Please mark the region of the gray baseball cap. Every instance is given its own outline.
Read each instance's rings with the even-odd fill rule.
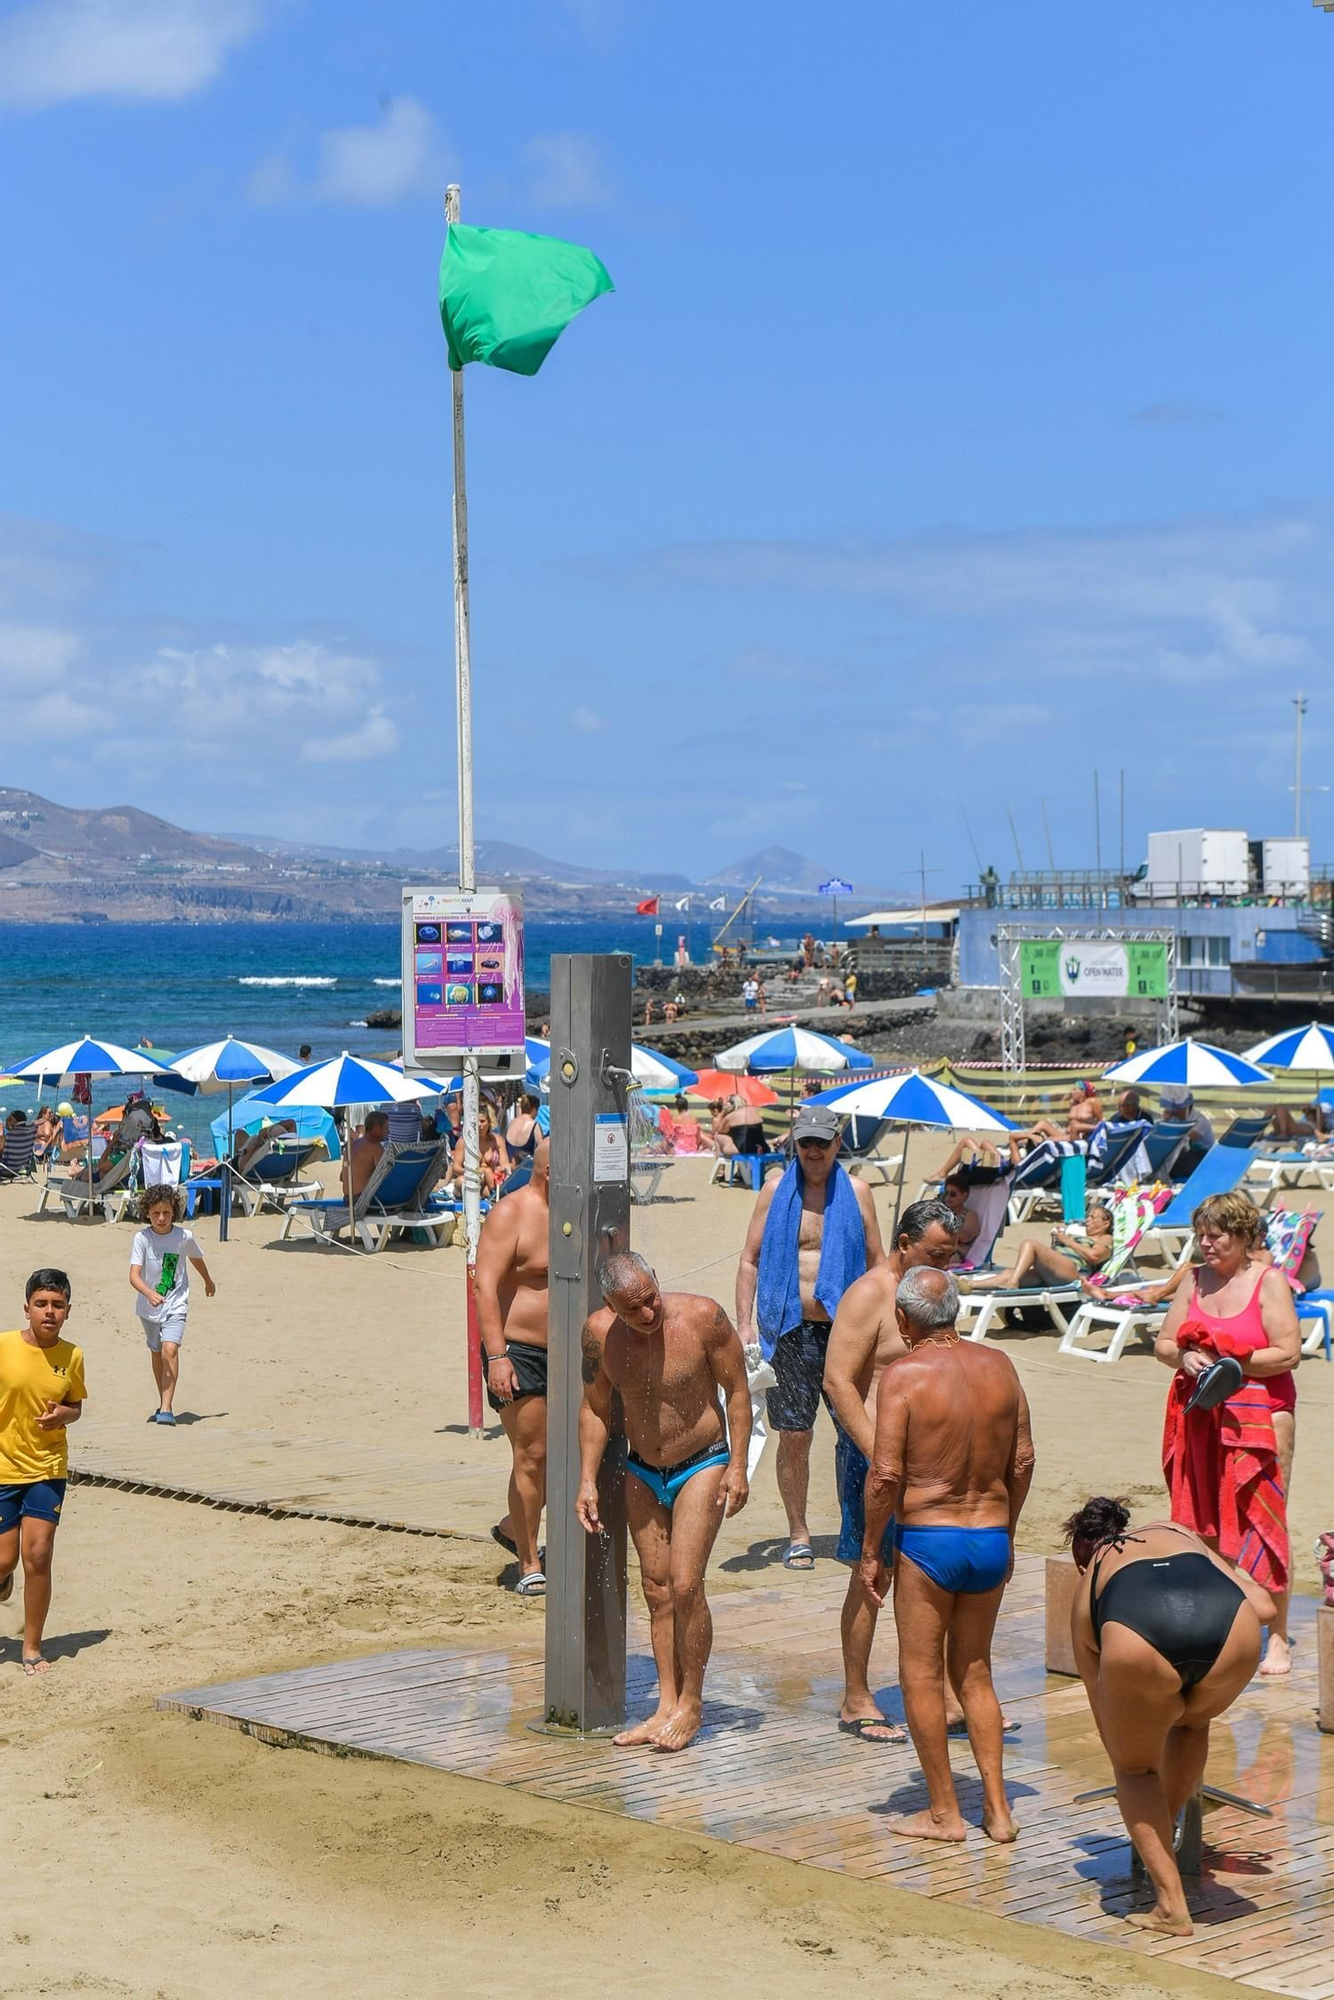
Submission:
[[[837,1141],[840,1135],[840,1125],[837,1115],[831,1106],[807,1102],[799,1109],[793,1129],[793,1141],[800,1140],[804,1135],[828,1142]]]

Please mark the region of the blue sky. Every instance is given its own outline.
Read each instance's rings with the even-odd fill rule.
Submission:
[[[537,379],[467,371],[480,830],[575,861],[703,874],[775,839],[860,883],[912,891],[921,847],[940,895],[976,874],[974,854],[1011,868],[1008,804],[1029,866],[1044,860],[1043,798],[1063,864],[1093,860],[1093,770],[1101,772],[1105,860],[1112,857],[1122,767],[1132,861],[1149,827],[1246,824],[1255,835],[1292,829],[1292,695],[1309,693],[1307,780],[1322,782],[1333,737],[1332,270],[1328,241],[1334,19],[1301,0],[1123,0],[1115,7],[1023,0],[997,8],[750,0],[515,0],[502,10],[394,0],[27,0],[0,8],[0,178],[8,191],[0,269],[0,684],[9,723],[3,777],[71,803],[134,803],[191,825],[359,844],[435,844],[455,834],[447,377],[434,296],[446,179],[462,181],[465,219],[563,234],[598,250],[618,284],[566,333]],[[1334,795],[1308,799],[1318,859],[1334,849]]]

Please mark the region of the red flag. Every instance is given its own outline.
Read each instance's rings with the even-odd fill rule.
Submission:
[[[655,895],[637,903],[635,914],[655,916],[659,914],[660,896]]]

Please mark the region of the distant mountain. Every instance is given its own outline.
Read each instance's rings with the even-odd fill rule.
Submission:
[[[0,787],[0,833],[38,854],[103,863],[149,860],[179,862],[202,868],[255,862],[255,849],[212,836],[191,833],[153,815],[125,805],[104,809],[65,808],[26,790]]]
[[[738,861],[708,877],[708,885],[749,887],[759,876],[763,878],[762,886],[765,891],[782,890],[810,893],[817,891],[821,883],[831,878],[832,871],[781,845],[771,845]]]
[[[508,878],[575,885],[653,887],[684,890],[691,886],[686,875],[592,868],[555,859],[529,847],[507,841],[482,839],[475,845],[478,873],[492,882]],[[232,834],[222,837],[245,841],[269,854],[358,865],[380,865],[400,871],[417,871],[429,876],[449,878],[457,873],[457,843],[427,848],[366,849],[313,844],[273,836]]]

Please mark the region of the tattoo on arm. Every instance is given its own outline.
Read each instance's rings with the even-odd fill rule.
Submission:
[[[581,1341],[582,1359],[581,1370],[583,1383],[590,1387],[596,1380],[601,1370],[602,1354],[602,1344],[590,1326],[586,1324],[583,1331]]]

